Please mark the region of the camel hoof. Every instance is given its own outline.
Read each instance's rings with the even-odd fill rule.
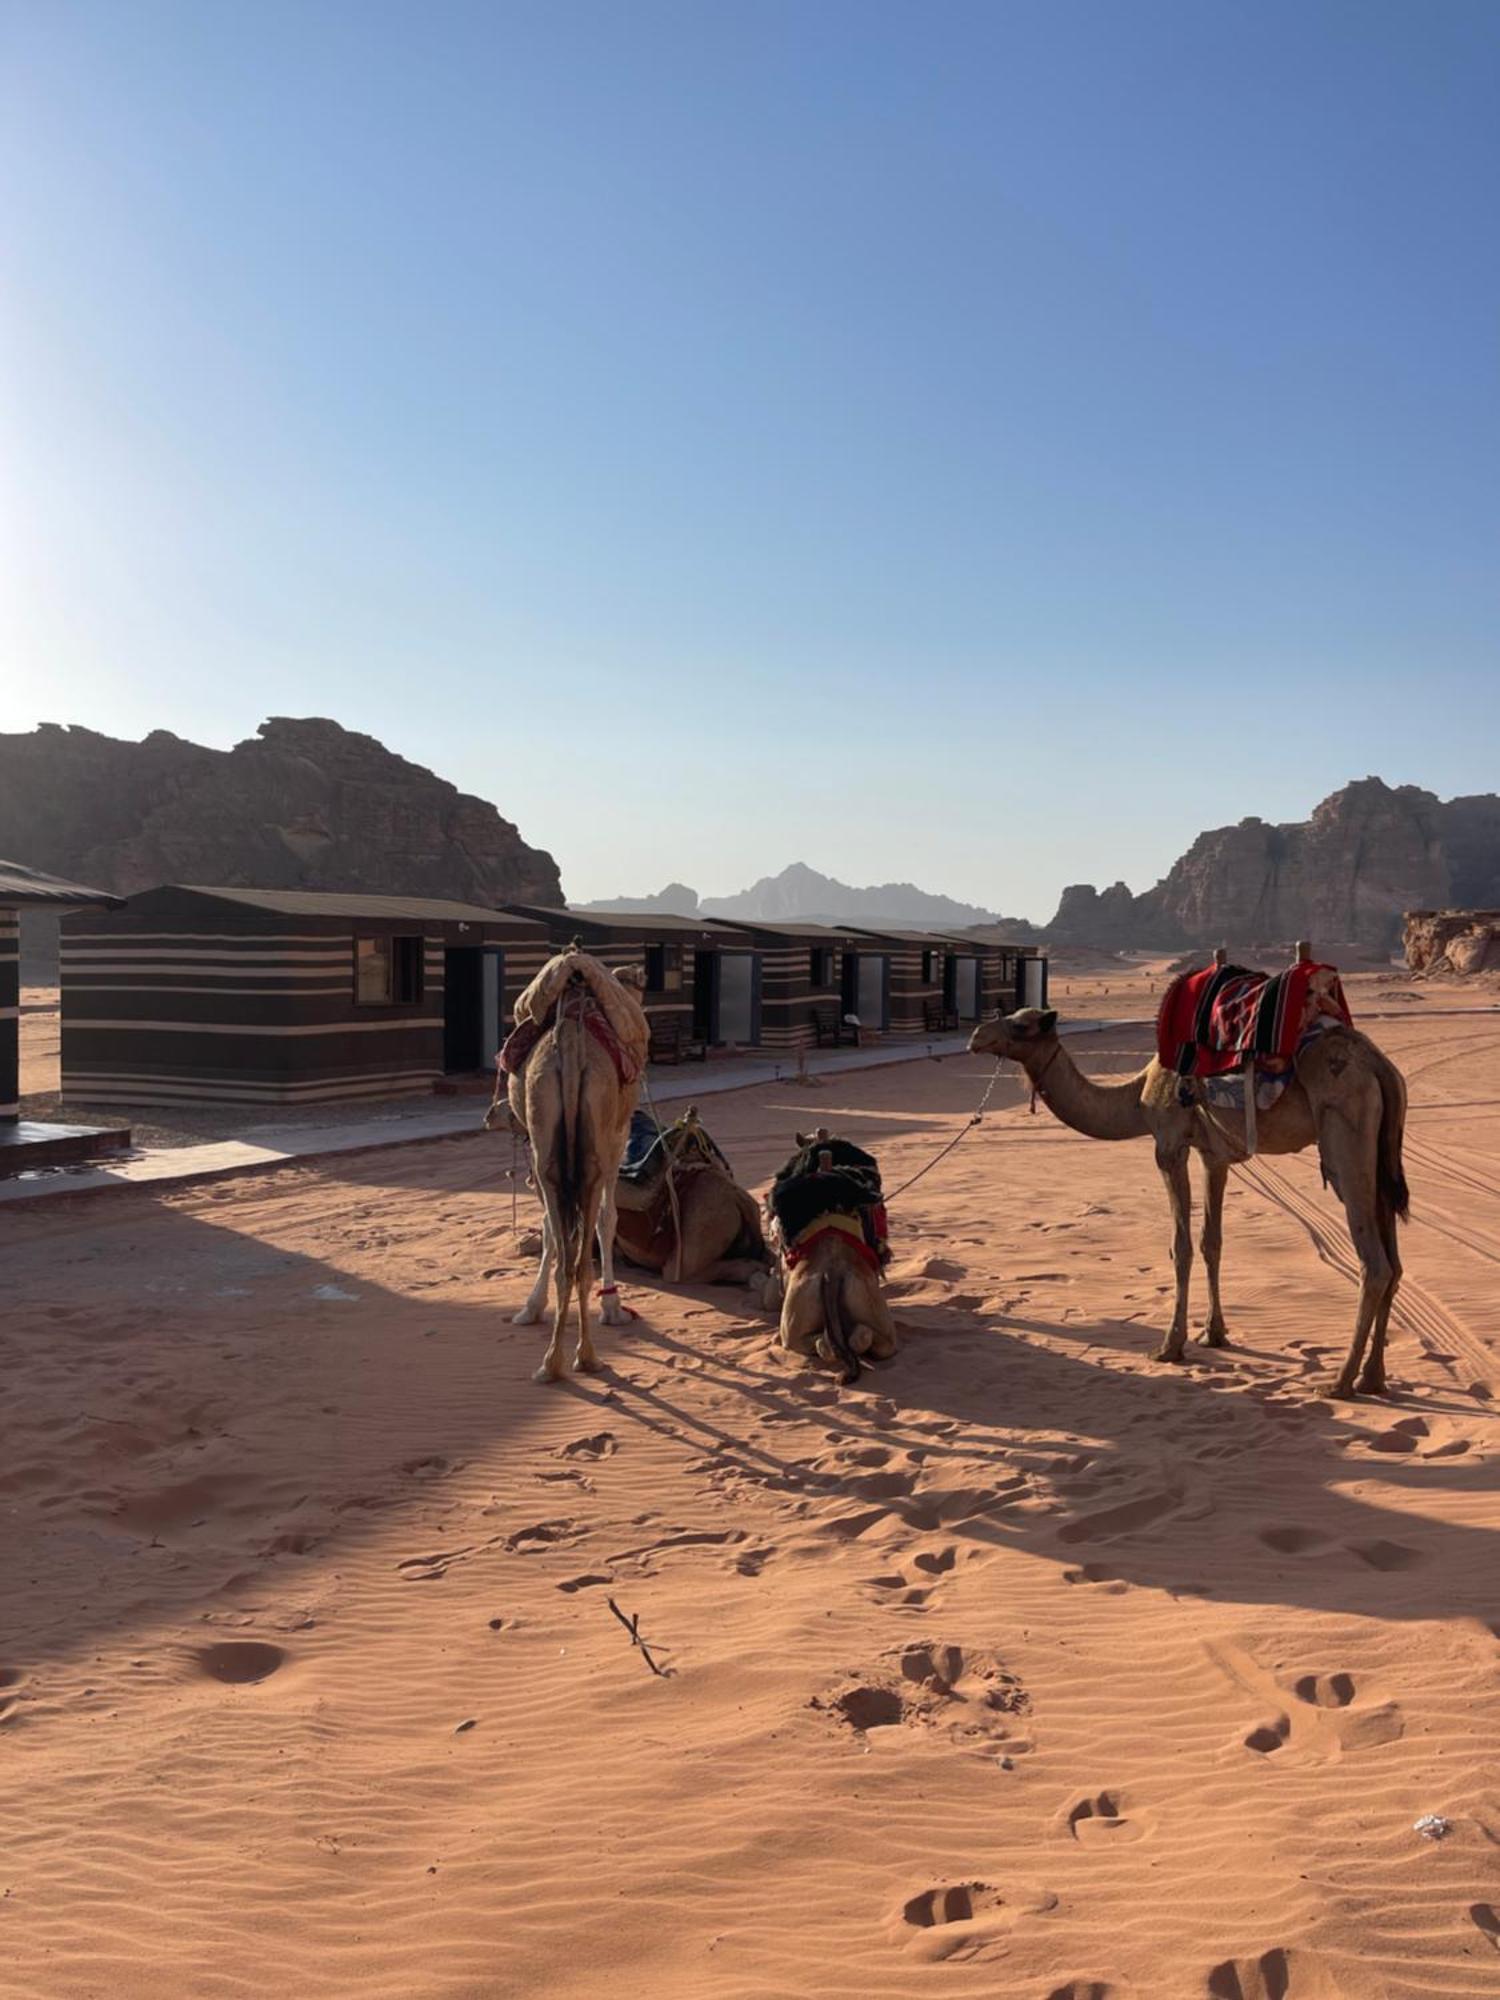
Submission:
[[[591,1351],[585,1354],[581,1349],[574,1357],[574,1365],[577,1370],[592,1374],[600,1372],[602,1365],[596,1353]]]
[[[854,1329],[850,1336],[849,1344],[852,1351],[857,1354],[864,1355],[869,1354],[874,1344],[874,1335],[871,1329],[860,1325]]]
[[[1358,1379],[1357,1387],[1360,1394],[1381,1398],[1385,1397],[1390,1393],[1385,1376],[1374,1377],[1363,1375]]]
[[[1355,1389],[1353,1383],[1341,1378],[1325,1385],[1317,1392],[1321,1400],[1336,1401],[1355,1400]]]
[[[1184,1365],[1187,1358],[1182,1348],[1177,1347],[1164,1346],[1158,1350],[1153,1358],[1158,1362],[1176,1365]]]
[[[624,1307],[616,1297],[612,1296],[601,1301],[599,1309],[599,1316],[601,1323],[611,1326],[618,1326],[627,1323],[627,1313]]]
[[[1227,1329],[1220,1328],[1204,1327],[1199,1336],[1200,1343],[1208,1347],[1219,1349],[1227,1348],[1230,1344]]]
[[[533,1310],[529,1307],[524,1307],[512,1317],[511,1323],[518,1326],[527,1326],[541,1323],[544,1315],[541,1309]]]
[[[534,1371],[532,1379],[539,1384],[549,1384],[554,1383],[562,1379],[563,1372],[561,1368],[552,1368],[544,1364]]]
[[[826,1335],[819,1335],[816,1339],[814,1346],[817,1356],[826,1362],[832,1362],[834,1358],[832,1347]]]

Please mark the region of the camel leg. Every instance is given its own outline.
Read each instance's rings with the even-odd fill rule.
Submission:
[[[1193,1253],[1191,1226],[1192,1209],[1190,1179],[1185,1151],[1164,1155],[1158,1151],[1157,1160],[1166,1188],[1174,1224],[1173,1259],[1176,1282],[1176,1302],[1171,1326],[1156,1358],[1165,1361],[1177,1362],[1183,1359],[1188,1326],[1189,1283]]]
[[[867,1351],[871,1359],[888,1359],[896,1353],[899,1344],[896,1326],[888,1305],[877,1281],[872,1279],[861,1301],[859,1314],[860,1328],[869,1332],[870,1340]]]
[[[1222,1213],[1228,1170],[1227,1162],[1204,1159],[1204,1212],[1200,1246],[1206,1269],[1210,1298],[1210,1314],[1202,1335],[1203,1343],[1212,1347],[1228,1346],[1228,1333],[1223,1313],[1220,1289],[1220,1265],[1222,1245]]]
[[[763,1261],[748,1258],[740,1259],[727,1258],[716,1261],[694,1276],[693,1282],[714,1285],[751,1285],[766,1275],[767,1267]]]
[[[1387,1311],[1395,1274],[1383,1239],[1375,1174],[1375,1140],[1360,1126],[1335,1113],[1323,1119],[1317,1140],[1326,1175],[1343,1199],[1351,1241],[1362,1268],[1362,1280],[1352,1343],[1341,1372],[1324,1393],[1332,1398],[1352,1398],[1373,1327],[1383,1305]],[[1371,1352],[1371,1368],[1362,1379],[1384,1379],[1377,1352]]]
[[[541,1190],[545,1209],[544,1240],[544,1259],[550,1242],[551,1262],[555,1279],[554,1315],[550,1340],[541,1366],[534,1372],[534,1379],[543,1383],[557,1381],[563,1374],[563,1338],[572,1282],[572,1260],[563,1233],[560,1209],[555,1191],[543,1181]]]
[[[595,1181],[584,1193],[578,1241],[578,1261],[575,1275],[579,1336],[574,1362],[575,1369],[596,1373],[600,1365],[592,1340],[589,1314],[590,1294],[594,1280],[593,1263],[594,1243],[604,1197],[603,1181]]]
[[[600,1210],[598,1235],[601,1269],[600,1317],[603,1323],[612,1326],[624,1323],[628,1316],[619,1299],[614,1270],[614,1249],[617,1220],[617,1177],[612,1175],[605,1182]]]
[[[544,1208],[542,1228],[542,1251],[536,1278],[523,1308],[513,1316],[512,1323],[518,1325],[538,1324],[542,1320],[557,1252],[549,1218]]]
[[[1402,1276],[1402,1267],[1397,1239],[1397,1218],[1388,1204],[1382,1202],[1379,1207],[1378,1224],[1382,1243],[1392,1274],[1387,1290],[1377,1309],[1372,1329],[1369,1355],[1356,1385],[1361,1392],[1372,1395],[1386,1394],[1385,1350],[1388,1324]]]
[[[820,1286],[816,1279],[798,1278],[794,1272],[788,1282],[782,1306],[779,1333],[780,1344],[789,1351],[808,1356],[813,1354],[817,1337],[823,1330],[823,1311]]]

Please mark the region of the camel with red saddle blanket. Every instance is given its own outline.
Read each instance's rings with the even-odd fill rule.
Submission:
[[[1329,1395],[1384,1394],[1387,1327],[1401,1275],[1396,1223],[1409,1209],[1402,1159],[1406,1090],[1401,1073],[1383,1052],[1352,1026],[1335,971],[1305,958],[1274,979],[1219,964],[1183,976],[1168,989],[1158,1018],[1158,1055],[1140,1073],[1120,1082],[1097,1082],[1080,1072],[1057,1034],[1057,1012],[1028,1008],[977,1027],[970,1049],[1014,1060],[1028,1073],[1035,1095],[1063,1122],[1088,1137],[1111,1140],[1151,1137],[1172,1208],[1175,1314],[1157,1358],[1181,1362],[1187,1337],[1193,1213],[1187,1156],[1196,1151],[1204,1166],[1204,1215],[1201,1245],[1208,1276],[1210,1313],[1201,1337],[1210,1347],[1228,1344],[1220,1293],[1223,1196],[1230,1167],[1257,1152],[1287,1155],[1316,1144],[1324,1178],[1341,1200],[1363,1274],[1351,1347]],[[1250,1106],[1226,1104],[1212,1094],[1217,1083],[1238,1068]]]

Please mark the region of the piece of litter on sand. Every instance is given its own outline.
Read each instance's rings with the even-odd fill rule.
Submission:
[[[464,1733],[476,1727],[477,1718],[469,1718],[459,1722],[455,1727],[453,1732],[455,1735]]]
[[[311,1295],[315,1299],[326,1301],[355,1302],[359,1296],[333,1284],[325,1284],[314,1288]]]
[[[998,1758],[999,1767],[1005,1771],[1010,1771],[1015,1768],[1014,1759],[1008,1755],[1003,1755]]]
[[[1430,1813],[1420,1816],[1413,1824],[1413,1830],[1428,1839],[1436,1841],[1444,1838],[1453,1830],[1453,1822],[1445,1816]]]

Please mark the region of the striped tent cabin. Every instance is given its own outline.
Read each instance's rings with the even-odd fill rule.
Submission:
[[[722,919],[716,921],[748,942],[758,957],[759,971],[759,1045],[770,1050],[793,1050],[815,1046],[819,1021],[829,1025],[850,1009],[846,1004],[846,981],[854,976],[848,962],[862,942],[853,929],[790,921],[777,923]]]
[[[960,931],[934,936],[933,942],[950,954],[949,991],[954,993],[961,1023],[1027,1006],[1043,1007],[1047,1005],[1049,963],[1043,947],[1003,943]],[[965,1012],[971,986],[978,982],[978,1013]]]
[[[114,901],[108,894],[7,861],[0,861],[0,1176],[8,1176],[36,1166],[62,1165],[129,1146],[129,1129],[68,1126],[21,1119],[20,1032],[20,912],[38,909],[68,910],[88,906],[106,907]]]
[[[112,912],[65,920],[62,943],[62,1074],[65,1094],[88,1103],[155,1104],[210,1102],[286,1105],[427,1093],[444,1074],[470,1074],[491,1066],[516,997],[551,951],[544,926],[495,909],[436,899],[287,890],[168,886],[133,895]]]

